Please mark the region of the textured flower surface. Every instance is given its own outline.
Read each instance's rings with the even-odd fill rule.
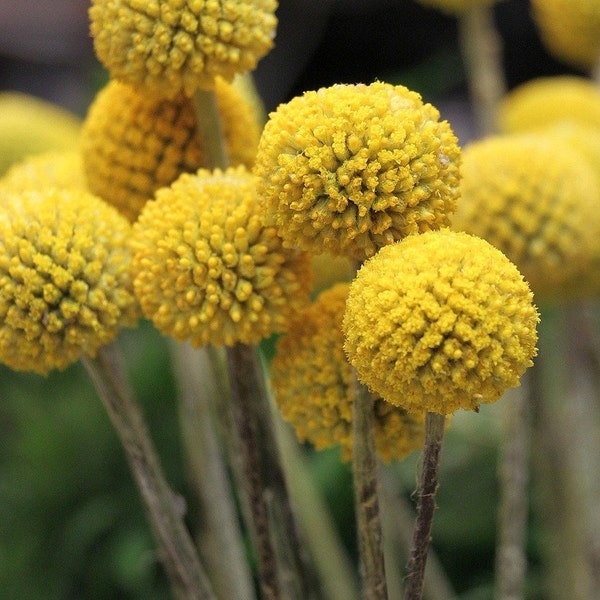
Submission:
[[[0,209],[0,361],[15,370],[23,370],[46,374],[53,369],[63,369],[84,355],[94,355],[97,349],[113,340],[121,327],[135,324],[140,310],[134,297],[130,277],[131,251],[129,245],[131,226],[118,212],[98,198],[82,190],[50,188],[43,192],[27,191],[3,199]]]
[[[196,128],[196,119],[192,102],[182,95],[172,101],[150,97],[126,85],[113,80],[98,95],[92,105],[85,120],[82,135],[82,152],[85,172],[90,190],[115,206],[132,221],[158,188],[169,185],[183,172],[194,172],[206,164],[206,151]],[[223,134],[230,164],[250,166],[254,159],[259,137],[259,128],[250,105],[232,85],[219,80],[215,89],[217,105],[222,119]]]
[[[463,152],[463,178],[461,184],[461,199],[451,227],[482,237],[504,252],[518,267],[530,284],[538,302],[548,302],[563,294],[563,287],[589,265],[600,237],[600,224],[597,217],[600,194],[597,177],[589,162],[570,145],[551,135],[495,136],[470,144]]]
[[[488,6],[496,3],[500,0],[416,0],[422,5],[438,9],[442,11],[455,14],[464,12],[464,11],[474,7],[483,6]]]
[[[93,0],[90,10],[91,28],[96,54],[114,78],[167,97],[173,97],[183,91],[189,96],[197,89],[213,89],[216,75],[231,80],[235,74],[254,69],[259,61],[272,47],[277,21],[274,12],[278,3],[274,0]]]
[[[156,199],[146,205],[134,227],[134,288],[145,314],[160,331],[181,341],[189,339],[193,345],[232,345],[238,342],[253,344],[275,332],[284,330],[288,317],[307,303],[311,281],[309,257],[297,251],[284,249],[274,227],[266,226],[259,211],[254,179],[242,166],[221,171],[200,170],[197,174],[183,174],[171,186],[157,190]]]
[[[343,347],[342,319],[349,288],[349,283],[339,283],[321,293],[317,300],[291,321],[288,332],[278,340],[276,354],[272,362],[271,379],[275,394],[275,398],[284,418],[292,424],[301,442],[309,441],[319,450],[340,444],[344,460],[350,460],[352,455],[352,418],[354,391],[353,371],[344,354]],[[401,459],[412,450],[422,447],[424,439],[424,411],[419,415],[412,414],[381,399],[376,399],[374,406],[374,426],[376,451],[383,460]]]
[[[444,230],[407,237],[404,241],[383,248],[372,258],[364,263],[351,285],[343,320],[346,352],[359,377],[372,391],[391,403],[411,411],[426,410],[449,415],[460,408],[477,410],[480,403],[495,402],[507,388],[519,385],[519,378],[532,363],[536,350],[538,315],[528,286],[514,264],[485,240],[464,233]]]
[[[439,112],[430,104],[424,104],[418,94],[404,87],[377,82],[370,85],[337,85],[306,93],[280,106],[270,116],[261,136],[255,166],[260,194],[265,198],[266,208],[286,243],[317,252],[328,251],[361,260],[374,254],[378,248],[412,234],[446,226],[455,208],[459,181],[460,148],[448,122],[439,120]]]

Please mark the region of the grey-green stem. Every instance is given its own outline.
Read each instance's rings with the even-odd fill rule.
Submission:
[[[228,165],[228,158],[216,96],[214,90],[197,90],[194,94],[193,98],[197,131],[204,151],[205,157],[203,167],[210,169],[218,168],[222,169],[226,169]]]

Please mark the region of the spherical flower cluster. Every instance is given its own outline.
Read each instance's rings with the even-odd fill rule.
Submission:
[[[600,128],[600,91],[595,83],[583,77],[564,75],[537,78],[520,85],[509,92],[501,101],[499,107],[499,127],[503,133],[518,133],[534,130],[561,121],[573,121]]]
[[[274,13],[277,6],[276,0],[93,0],[89,11],[96,54],[114,78],[165,97],[174,97],[181,92],[191,95],[196,89],[213,89],[216,76],[231,80],[235,74],[254,69],[259,61],[272,47],[277,21]]]
[[[258,200],[253,177],[242,166],[221,171],[199,170],[197,174],[183,174],[169,187],[158,189],[155,199],[146,205],[134,227],[133,245],[135,249],[133,264],[134,288],[144,313],[160,331],[181,341],[189,339],[193,345],[232,345],[236,343],[254,344],[275,332],[283,330],[290,315],[306,305],[311,282],[309,258],[301,253],[284,249],[274,227],[265,226],[263,217],[258,210]]]
[[[480,238],[444,229],[408,237],[401,242],[383,248],[362,266],[351,285],[343,320],[346,352],[361,381],[382,398],[409,411],[428,411],[448,415],[460,408],[476,410],[481,403],[495,402],[507,388],[519,385],[519,378],[530,365],[535,354],[537,314],[529,287],[515,266],[498,250]]]
[[[420,4],[438,9],[445,12],[459,14],[474,7],[485,6],[491,5],[499,1],[497,0],[417,0]]]
[[[191,100],[181,95],[172,100],[156,99],[116,81],[111,81],[96,97],[85,120],[82,135],[82,152],[85,172],[90,190],[115,206],[132,221],[158,188],[168,185],[184,172],[194,172],[207,163],[206,151],[196,128],[196,118]],[[232,85],[219,80],[215,89],[217,105],[221,116],[224,140],[230,164],[250,166],[254,159],[260,131],[250,106]]]
[[[461,199],[452,227],[482,237],[504,252],[518,267],[530,284],[539,302],[548,302],[563,294],[563,287],[588,264],[595,251],[600,232],[597,212],[600,201],[600,191],[596,174],[584,157],[569,145],[552,136],[531,135],[495,136],[471,144],[463,152],[463,178],[461,184]]]
[[[114,209],[84,190],[49,188],[42,192],[31,190],[3,198],[0,214],[0,361],[15,370],[24,370],[46,375],[52,369],[63,369],[84,355],[94,355],[99,348],[113,340],[122,326],[134,325],[138,315],[138,307],[133,294],[130,277],[131,250],[128,244],[131,231],[129,223]]]
[[[430,104],[424,104],[418,94],[404,87],[376,82],[370,85],[336,85],[307,93],[279,106],[270,116],[260,140],[255,166],[260,195],[265,198],[266,208],[287,244],[318,252],[328,251],[360,260],[375,253],[378,248],[412,234],[446,226],[455,207],[458,193],[460,152],[456,137],[446,121],[439,121],[439,112]]]
[[[275,394],[275,398],[284,419],[292,424],[301,442],[309,441],[319,450],[337,445],[341,446],[343,460],[350,460],[352,453],[352,422],[354,390],[353,371],[344,354],[343,347],[342,318],[349,287],[349,283],[339,283],[320,294],[316,301],[291,321],[288,332],[277,341],[277,352],[271,364],[271,379]],[[376,451],[381,458],[388,462],[393,459],[401,459],[412,450],[422,447],[424,439],[424,413],[413,415],[380,399],[376,399],[374,405],[374,430]]]

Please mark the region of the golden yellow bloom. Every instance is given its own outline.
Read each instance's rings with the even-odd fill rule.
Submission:
[[[338,85],[309,92],[282,105],[272,114],[263,131],[255,164],[259,192],[265,199],[268,210],[285,242],[317,253],[327,251],[361,260],[375,253],[378,248],[411,234],[446,226],[455,207],[458,193],[460,153],[457,139],[446,121],[439,121],[439,112],[430,104],[423,104],[420,96],[404,87],[377,82],[370,85]]]
[[[309,441],[319,450],[337,445],[341,446],[343,460],[350,460],[352,453],[352,416],[354,392],[353,381],[353,371],[344,354],[343,348],[342,319],[349,288],[349,283],[340,283],[321,293],[317,300],[291,321],[288,332],[277,341],[277,352],[271,365],[271,379],[275,394],[275,398],[284,418],[292,424],[301,442]],[[424,413],[413,415],[380,399],[376,399],[374,409],[375,414],[374,425],[376,451],[387,463],[393,459],[400,459],[413,450],[422,447],[424,439]]]
[[[469,9],[474,7],[492,5],[500,0],[416,0],[422,5],[438,9],[444,12],[456,14],[459,14]]]
[[[408,237],[401,242],[383,248],[362,266],[351,285],[343,320],[346,352],[361,381],[382,398],[409,411],[422,411],[449,414],[460,408],[476,410],[481,403],[495,402],[507,388],[519,385],[519,378],[532,363],[536,350],[538,316],[527,284],[515,266],[498,250],[480,238],[446,229]]]
[[[600,128],[600,91],[597,85],[589,79],[576,76],[565,75],[536,78],[520,85],[509,92],[501,102],[499,108],[499,127],[503,133],[518,133],[530,131],[561,121],[573,121]]]
[[[237,342],[253,344],[277,331],[283,330],[289,316],[307,304],[310,285],[310,263],[307,256],[296,251],[285,251],[274,227],[265,226],[263,216],[258,210],[258,201],[253,178],[243,166],[222,171],[199,170],[196,175],[183,174],[169,187],[158,189],[155,200],[147,203],[134,227],[134,288],[144,313],[160,331],[181,341],[189,339],[193,345],[232,345]]]
[[[15,370],[23,370],[46,374],[53,369],[63,369],[84,355],[93,356],[99,348],[113,340],[122,326],[134,325],[138,315],[138,307],[133,294],[129,273],[131,256],[129,245],[130,225],[117,211],[84,190],[49,188],[39,192],[30,190],[3,199],[0,209],[0,361]]]
[[[272,47],[277,23],[275,15],[276,0],[93,0],[89,11],[96,54],[114,78],[166,97],[174,97],[181,92],[191,95],[196,89],[213,89],[216,76],[231,80],[235,74],[254,69],[259,61]]]
[[[173,100],[163,100],[150,97],[117,81],[111,81],[96,97],[85,120],[82,135],[82,152],[85,172],[90,190],[112,204],[132,221],[136,219],[142,207],[158,188],[168,185],[184,172],[194,172],[206,163],[205,149],[196,129],[196,118],[191,101],[182,95]],[[223,133],[230,164],[250,166],[254,159],[260,131],[250,106],[232,85],[219,80],[215,89],[217,104],[222,120]]]
[[[600,236],[600,225],[597,218],[600,195],[597,177],[587,161],[573,148],[551,136],[531,135],[495,136],[471,144],[463,152],[463,178],[461,184],[461,199],[453,221],[453,229],[465,231],[482,237],[504,252],[518,267],[530,284],[539,302],[547,302],[562,294],[565,284],[588,265]]]

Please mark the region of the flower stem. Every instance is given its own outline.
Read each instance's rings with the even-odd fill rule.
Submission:
[[[197,90],[194,94],[193,99],[196,118],[196,127],[204,151],[205,157],[203,167],[210,169],[218,168],[223,169],[227,168],[228,164],[228,159],[221,124],[221,120],[214,91],[210,90]]]
[[[84,357],[82,361],[94,384],[120,439],[133,475],[141,493],[159,549],[159,553],[176,595],[181,600],[215,600],[208,578],[200,562],[190,535],[183,521],[182,501],[170,488],[163,475],[155,449],[150,437],[141,411],[126,380],[119,353],[115,343],[100,349],[96,358]]]
[[[417,516],[413,536],[412,546],[407,567],[407,574],[405,592],[405,600],[421,600],[423,592],[425,569],[435,508],[435,497],[438,486],[438,475],[445,423],[445,416],[427,411],[425,426],[425,439],[422,462],[422,470],[418,492]]]

